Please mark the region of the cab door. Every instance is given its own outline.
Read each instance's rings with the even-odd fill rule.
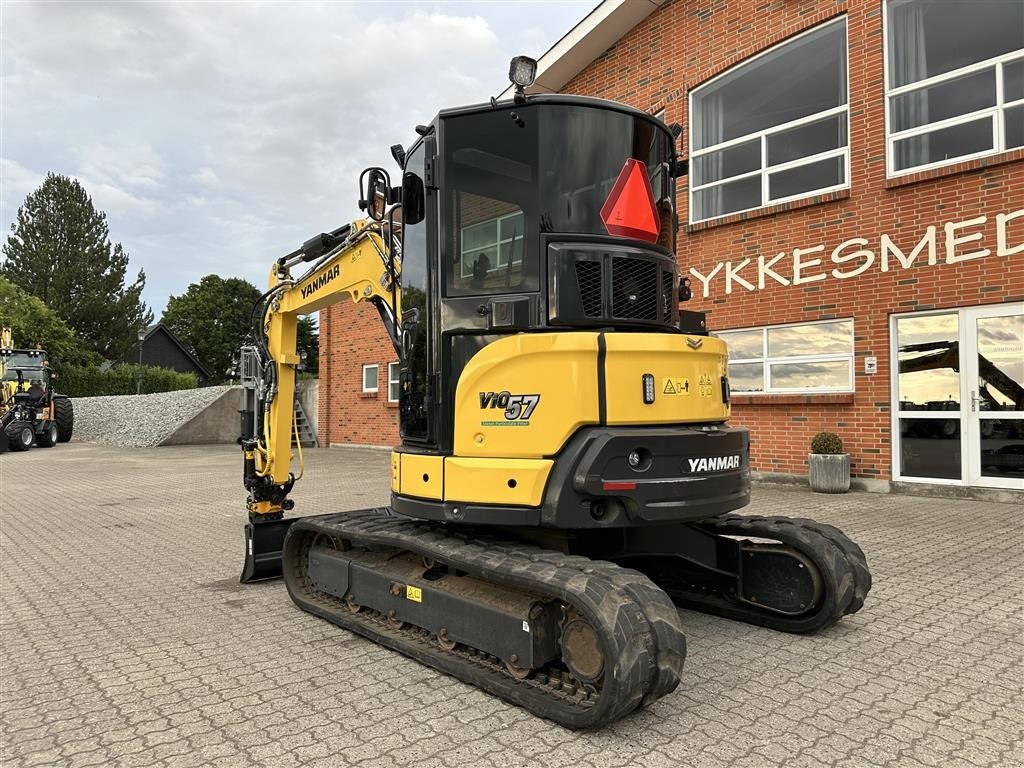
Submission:
[[[403,225],[401,285],[402,289],[402,326],[400,330],[402,346],[399,380],[399,409],[400,433],[404,444],[427,447],[435,443],[436,404],[432,384],[435,318],[432,309],[435,304],[431,282],[433,274],[430,243],[436,226],[436,191],[431,189],[426,182],[425,164],[432,153],[429,146],[433,141],[421,140],[412,148],[407,159],[403,176]]]

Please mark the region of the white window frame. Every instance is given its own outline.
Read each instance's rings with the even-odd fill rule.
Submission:
[[[362,393],[377,393],[379,390],[379,364],[364,364],[362,367]],[[376,379],[377,385],[372,388],[368,388],[366,384],[366,374],[369,369],[374,369],[376,374]]]
[[[1009,151],[1005,145],[1005,113],[1007,109],[1024,105],[1024,98],[1004,103],[1003,82],[1003,69],[1005,65],[1024,59],[1024,49],[1011,52],[896,88],[890,88],[889,58],[888,15],[889,0],[885,0],[883,10],[883,67],[885,93],[886,155],[887,178],[896,178],[956,164]],[[895,97],[961,77],[995,67],[996,101],[994,106],[897,132],[891,132],[890,103]],[[992,149],[954,157],[897,171],[894,167],[895,155],[894,148],[896,141],[959,125],[974,122],[986,117],[991,121],[993,138]]]
[[[525,213],[521,210],[489,219],[485,219],[462,227],[460,233],[460,248],[461,278],[467,278],[472,277],[474,263],[472,259],[466,260],[467,254],[473,256],[475,252],[479,252],[488,248],[496,248],[495,262],[487,271],[492,272],[509,265],[501,260],[501,246],[511,243],[512,237],[511,231],[505,238],[502,231],[502,221],[520,216],[525,220]],[[489,242],[485,245],[472,248],[467,251],[464,247],[464,234],[467,229],[487,224],[496,222],[496,242]],[[513,264],[521,263],[522,253],[512,259]],[[516,235],[518,241],[525,234],[520,230]]]
[[[388,403],[398,403],[400,392],[399,386],[399,362],[388,362]],[[395,396],[392,398],[392,388],[393,384],[395,388]]]
[[[813,394],[853,393],[855,389],[855,320],[851,317],[834,319],[738,328],[721,329],[719,333],[761,331],[762,339],[762,353],[760,357],[752,358],[729,358],[728,364],[762,363],[762,390],[743,390],[733,387],[730,378],[730,388],[733,393],[747,395]],[[770,356],[768,346],[768,330],[783,328],[845,323],[851,323],[850,348],[848,353],[833,353],[813,355],[783,356]],[[795,388],[773,387],[771,383],[771,365],[786,363],[814,363],[847,361],[849,374],[849,387],[801,387]]]
[[[726,70],[688,93],[688,112],[689,118],[688,155],[692,174],[695,158],[760,138],[761,165],[759,169],[689,188],[689,223],[694,224],[719,219],[795,200],[800,200],[850,188],[850,149],[851,131],[850,127],[849,28],[846,15],[815,26],[766,49]],[[747,66],[761,57],[829,25],[842,23],[844,30],[844,43],[846,51],[846,102],[842,105],[698,150],[693,149],[694,95],[740,67]],[[847,138],[845,147],[827,151],[772,166],[767,166],[767,138],[772,135],[844,113],[846,117]],[[770,199],[769,177],[779,172],[840,156],[844,157],[844,183],[785,197]],[[761,177],[761,204],[753,207],[699,219],[694,218],[696,192],[758,175]]]

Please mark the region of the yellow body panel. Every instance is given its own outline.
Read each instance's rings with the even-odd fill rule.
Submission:
[[[718,338],[672,334],[645,334],[607,333],[605,337],[606,351],[607,424],[612,425],[633,425],[663,423],[694,423],[722,421],[728,418],[731,409],[723,401],[721,380],[727,373],[726,344]],[[652,374],[655,380],[655,401],[651,404],[643,403],[642,374]],[[699,347],[695,350],[687,342],[688,338]]]
[[[421,498],[439,500],[443,499],[444,479],[444,457],[405,453],[399,453],[400,461],[399,491],[402,495],[413,496]]]
[[[548,476],[554,465],[553,460],[541,459],[498,459],[447,457],[444,463],[444,489],[446,501],[478,502],[483,503],[534,506],[540,506]]]
[[[504,337],[483,348],[467,364],[458,382],[455,401],[454,452],[457,456],[477,457],[538,458],[555,454],[571,435],[583,425],[599,421],[597,376],[598,333],[567,332],[523,334]],[[524,419],[515,414],[525,414],[523,396],[540,398]],[[487,393],[495,395],[485,403]]]
[[[391,451],[391,490],[394,492],[400,492],[400,479],[401,475],[400,471],[401,465],[401,454],[395,451]]]

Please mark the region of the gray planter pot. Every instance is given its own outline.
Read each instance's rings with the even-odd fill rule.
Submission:
[[[808,454],[809,474],[809,481],[811,489],[816,492],[825,493],[844,493],[850,490],[850,454]]]

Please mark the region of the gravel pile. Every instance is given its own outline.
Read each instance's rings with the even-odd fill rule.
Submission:
[[[73,398],[75,421],[73,439],[125,447],[151,447],[160,445],[179,427],[191,419],[229,390],[227,385],[144,395],[110,396]]]

